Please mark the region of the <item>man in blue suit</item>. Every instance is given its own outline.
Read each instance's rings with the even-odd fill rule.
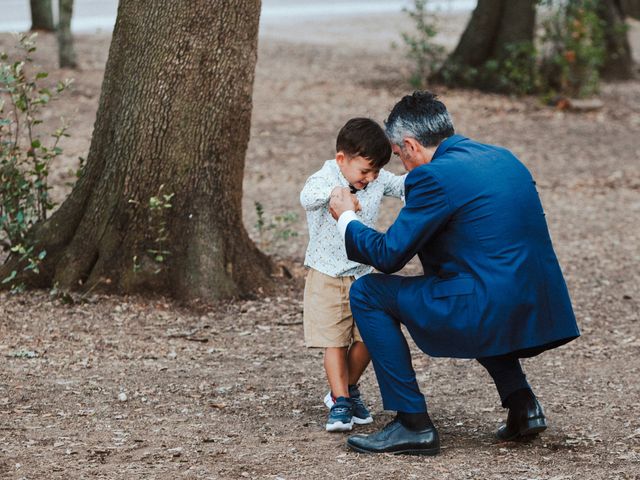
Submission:
[[[494,380],[503,406],[509,409],[507,421],[497,432],[499,439],[508,440],[536,434],[546,429],[546,416],[527,381],[519,360],[571,341],[579,335],[567,288],[554,252],[534,180],[525,166],[510,151],[456,135],[446,107],[429,92],[416,92],[397,103],[384,124],[393,149],[409,173],[405,181],[406,205],[386,233],[377,232],[358,221],[355,202],[347,190],[339,192],[331,199],[332,212],[344,237],[349,259],[370,265],[384,273],[367,275],[354,282],[350,292],[352,313],[372,359],[385,409],[399,412],[393,421],[376,434],[350,436],[348,446],[360,452],[390,452],[434,455],[440,451],[439,436],[429,417],[425,400],[417,384],[407,343],[400,327],[404,324],[417,346],[428,355],[439,357],[475,358],[485,367]],[[415,277],[393,275],[417,254],[425,274]]]

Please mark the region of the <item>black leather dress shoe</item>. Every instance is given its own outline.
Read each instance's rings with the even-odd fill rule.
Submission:
[[[526,437],[538,434],[547,428],[546,420],[543,409],[537,399],[533,397],[526,402],[522,407],[509,409],[507,422],[499,428],[496,435],[498,439],[506,441],[516,439],[519,437]]]
[[[417,431],[410,430],[403,426],[397,418],[388,424],[379,432],[369,435],[358,435],[350,436],[347,441],[347,445],[354,450],[363,453],[386,453],[420,455],[436,455],[440,450],[440,443],[437,431],[433,426]]]

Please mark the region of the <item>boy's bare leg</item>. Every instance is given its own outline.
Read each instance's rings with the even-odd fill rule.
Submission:
[[[357,384],[362,374],[370,362],[370,356],[367,348],[363,342],[355,341],[351,346],[348,352],[347,362],[348,374],[348,384],[353,386]]]
[[[331,391],[334,397],[349,397],[348,388],[349,373],[347,363],[347,347],[329,347],[325,349],[324,360],[324,366]]]

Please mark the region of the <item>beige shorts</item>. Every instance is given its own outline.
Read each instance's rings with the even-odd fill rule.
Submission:
[[[307,347],[347,347],[354,341],[363,341],[354,322],[349,303],[349,289],[355,277],[332,277],[310,268],[306,278],[304,294],[304,308],[303,319],[305,343]]]

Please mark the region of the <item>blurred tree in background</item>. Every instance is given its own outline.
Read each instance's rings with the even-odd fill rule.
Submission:
[[[52,31],[56,30],[53,16],[52,0],[30,0],[31,22],[31,30]]]
[[[602,0],[598,6],[598,14],[604,25],[604,34],[605,56],[601,71],[604,77],[610,79],[629,79],[633,77],[633,62],[627,34],[628,27],[625,22],[625,18],[630,17],[640,18],[640,0]]]
[[[73,9],[73,0],[59,0],[59,8],[60,16],[58,30],[58,38],[59,60],[60,67],[65,68],[77,68],[76,56],[73,43],[73,37],[71,31],[71,24]]]
[[[416,30],[416,35],[403,34],[409,57],[417,66],[411,83],[424,85],[430,80],[454,87],[465,87],[497,92],[521,94],[538,93],[585,97],[597,93],[601,77],[609,79],[628,79],[634,77],[634,66],[627,36],[626,18],[640,15],[640,0],[479,0],[455,49],[442,61],[434,52],[440,53],[439,47],[434,41],[437,31],[437,25],[426,11],[425,1],[414,0],[414,10],[407,10]],[[423,81],[417,81],[414,75],[420,75]]]
[[[448,57],[435,77],[450,86],[472,87],[490,91],[529,93],[535,89],[535,74],[534,33],[536,17],[536,0],[479,0],[455,50]]]

